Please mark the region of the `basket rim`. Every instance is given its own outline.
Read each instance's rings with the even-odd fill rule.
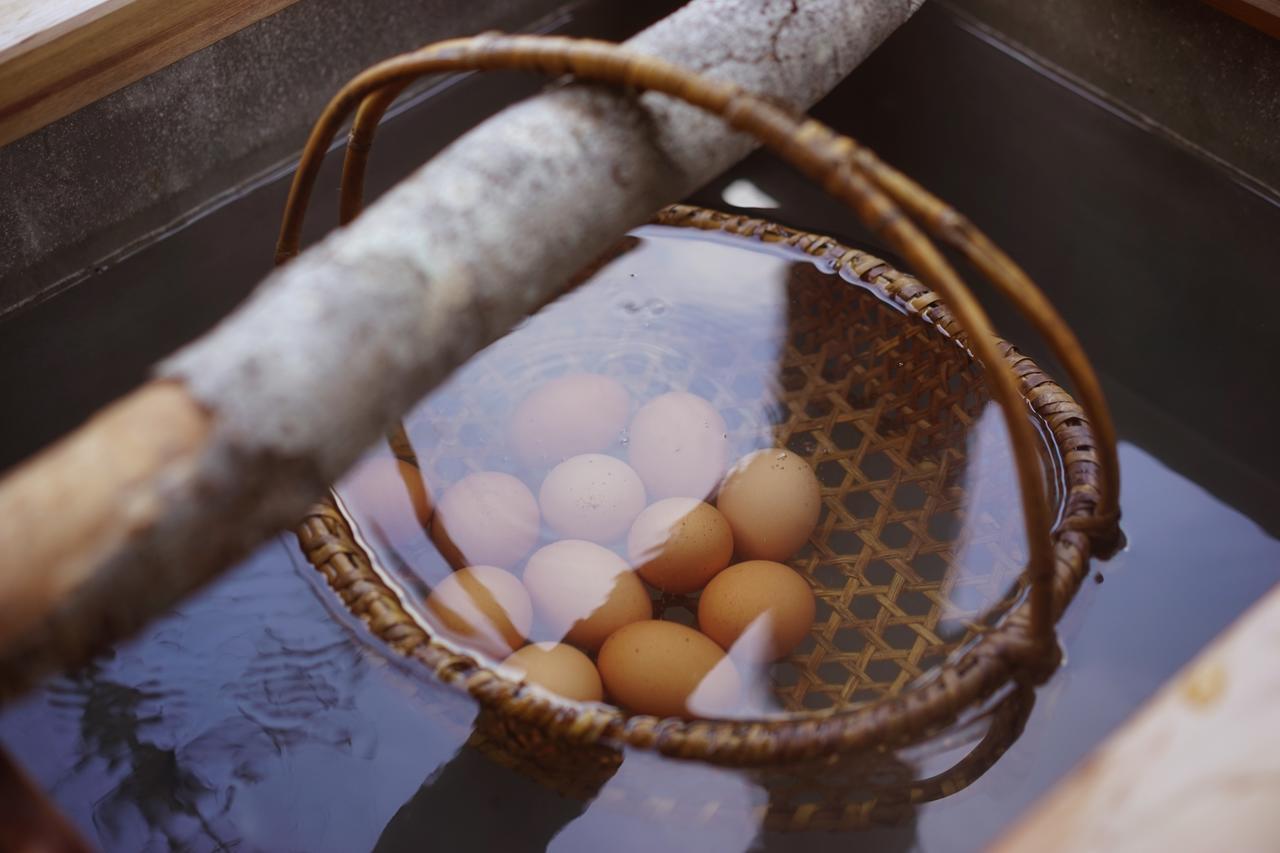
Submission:
[[[999,623],[936,667],[931,677],[899,694],[863,704],[756,718],[687,719],[632,715],[610,704],[575,702],[510,677],[500,663],[491,664],[435,635],[406,610],[396,585],[376,565],[359,541],[332,491],[308,510],[295,532],[304,555],[370,632],[393,650],[427,666],[438,680],[466,693],[483,705],[569,741],[625,745],[719,764],[754,765],[801,760],[829,753],[908,744],[923,740],[952,723],[964,709],[985,699],[1009,681],[1033,684],[1043,681],[1058,666],[1057,648],[1047,657],[1030,632],[1030,603],[1025,597],[1012,605]],[[1064,487],[1060,519],[1052,532],[1054,563],[1052,611],[1056,623],[1087,575],[1092,548],[1087,531],[1093,528],[1099,496],[1099,463],[1092,430],[1079,404],[1032,361],[1003,339],[997,339],[1000,353],[1016,374],[1021,396],[1046,425],[1063,463]],[[754,241],[786,245],[828,262],[835,273],[846,270],[907,316],[932,325],[969,355],[965,332],[931,289],[878,257],[824,235],[802,231],[757,218],[678,203],[661,209],[648,224],[714,231]]]

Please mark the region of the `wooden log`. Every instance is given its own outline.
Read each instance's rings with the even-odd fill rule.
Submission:
[[[0,4],[0,146],[19,138],[292,4],[295,0],[10,0]]]
[[[415,402],[470,356],[562,290],[572,274],[663,204],[680,198],[745,155],[753,143],[713,118],[657,95],[633,96],[586,86],[569,86],[511,108],[467,134],[355,221],[272,276],[243,308],[159,370],[169,387],[148,386],[0,482],[0,551],[6,562],[0,578],[0,691],[20,689],[52,668],[66,666],[127,635],[276,531],[293,523],[313,499]],[[628,42],[630,46],[798,107],[807,107],[831,88],[918,7],[920,0],[697,0]],[[100,439],[111,421],[116,435],[154,428],[150,441],[175,451],[117,450]],[[63,498],[82,488],[91,494],[74,513],[64,515]],[[101,466],[87,448],[132,458]],[[128,511],[114,506],[127,495]]]
[[[136,531],[151,528],[166,511],[168,495],[189,483],[195,472],[196,456],[210,435],[210,418],[176,382],[154,382],[107,408],[77,432],[18,469],[4,481],[0,517],[0,541],[3,545],[5,571],[0,572],[0,648],[19,642],[40,619],[95,581],[94,572],[106,557],[122,547]],[[92,594],[113,597],[111,590],[99,589]]]
[[[994,846],[994,853],[1073,853],[1077,851],[1262,851],[1280,848],[1280,590],[1278,586],[1185,668]]]
[[[10,758],[4,751],[0,749],[0,853],[88,853],[92,849],[42,792]]]

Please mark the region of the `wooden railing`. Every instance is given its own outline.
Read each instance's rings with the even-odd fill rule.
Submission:
[[[17,139],[292,4],[295,0],[0,0],[0,146]]]

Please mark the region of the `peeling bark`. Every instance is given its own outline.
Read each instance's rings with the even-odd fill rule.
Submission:
[[[128,634],[271,534],[287,526],[407,409],[474,353],[555,296],[574,272],[663,204],[679,199],[750,152],[752,141],[726,130],[719,120],[659,95],[634,96],[573,83],[512,107],[468,133],[389,193],[359,219],[268,278],[250,301],[209,334],[161,365],[157,375],[186,389],[191,413],[201,413],[199,450],[146,482],[148,511],[130,518],[127,536],[112,535],[109,547],[83,548],[50,564],[49,552],[15,544],[12,570],[0,579],[0,684],[10,688]],[[698,0],[630,40],[627,45],[803,109],[827,92],[915,10],[923,0]],[[18,542],[34,514],[57,511],[54,503],[31,504],[33,482],[74,476],[58,467],[69,443],[63,441],[0,486],[0,525],[0,543]],[[41,572],[59,575],[74,563],[74,581],[61,585],[56,599],[30,595]],[[66,538],[97,536],[102,524],[62,530]],[[134,405],[132,418],[150,416]]]

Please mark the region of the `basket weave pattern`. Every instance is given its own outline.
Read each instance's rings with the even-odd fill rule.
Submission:
[[[345,517],[331,500],[317,504],[297,531],[302,549],[349,609],[394,650],[423,662],[441,678],[476,697],[524,755],[563,752],[574,744],[634,745],[725,764],[763,764],[923,739],[1012,678],[1036,678],[1025,652],[1024,551],[1008,534],[1016,525],[1016,498],[1005,498],[1013,519],[966,517],[965,437],[988,398],[981,373],[963,346],[964,336],[931,290],[877,258],[829,239],[757,220],[675,205],[658,215],[658,224],[716,230],[743,239],[787,244],[861,280],[889,304],[878,303],[833,276],[815,276],[815,284],[795,283],[803,297],[790,319],[787,346],[776,371],[782,405],[772,426],[775,443],[812,460],[823,486],[825,512],[810,545],[792,562],[814,585],[821,603],[810,641],[772,673],[777,696],[789,714],[758,719],[688,721],[627,715],[614,708],[570,702],[512,681],[478,658],[427,635],[358,544]],[[1000,350],[1019,377],[1021,393],[1064,459],[1062,522],[1055,533],[1054,610],[1061,611],[1087,571],[1089,540],[1071,524],[1092,514],[1096,493],[1092,434],[1078,406],[1028,359],[1003,342]],[[957,533],[963,526],[968,550],[988,555],[985,565],[957,567]],[[431,476],[437,460],[430,447],[418,449],[424,472]],[[664,609],[689,608],[691,601],[669,596],[658,603]],[[607,772],[609,758],[581,756]],[[847,333],[832,340],[833,315]]]

